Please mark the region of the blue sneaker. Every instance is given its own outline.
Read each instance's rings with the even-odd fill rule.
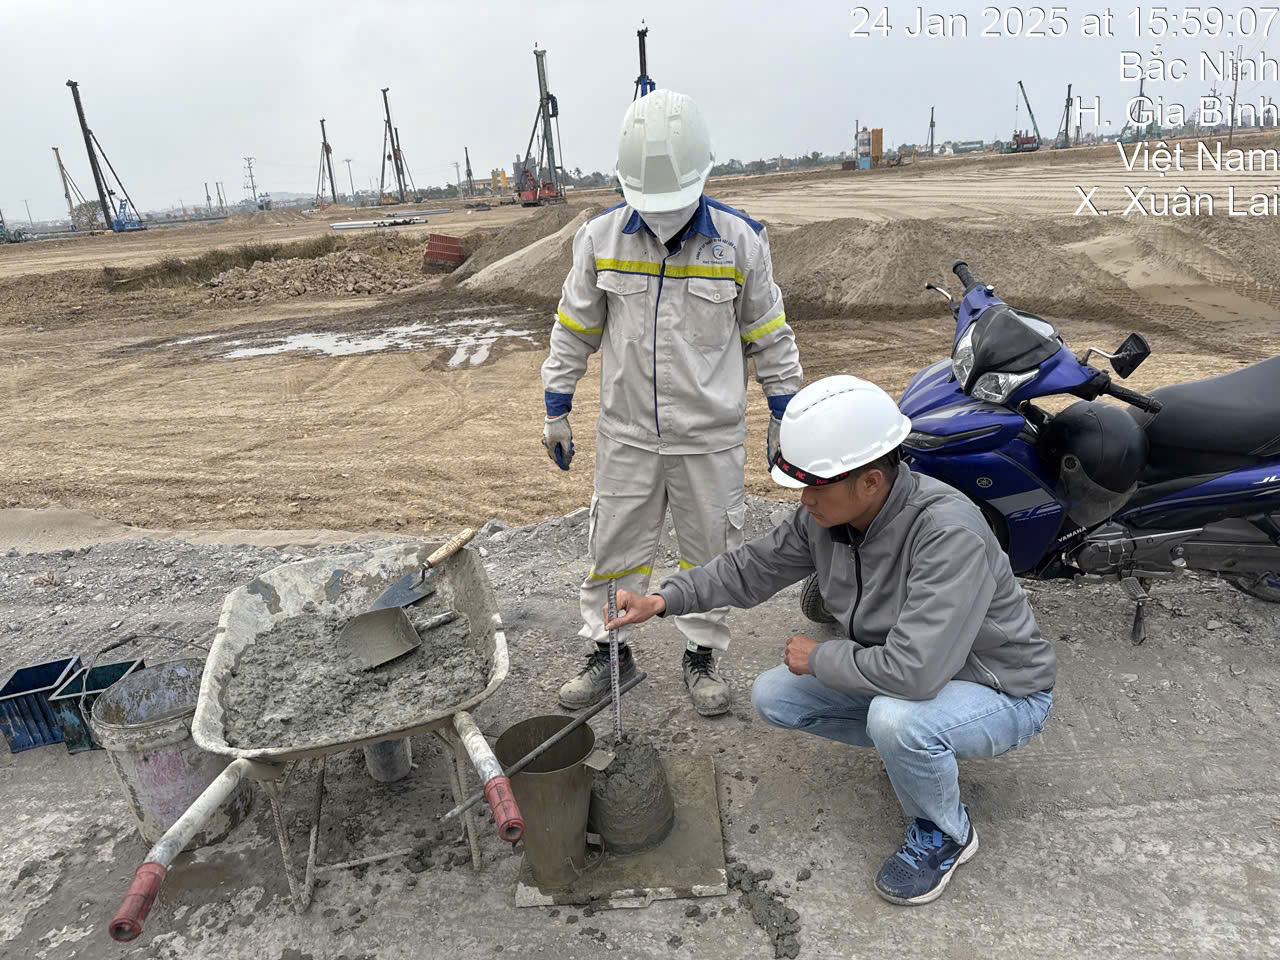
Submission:
[[[905,905],[917,905],[929,903],[940,896],[956,868],[973,857],[979,846],[975,827],[970,823],[968,842],[961,844],[940,831],[933,822],[917,818],[908,827],[901,847],[884,865],[875,879],[875,888],[878,894],[890,902]]]

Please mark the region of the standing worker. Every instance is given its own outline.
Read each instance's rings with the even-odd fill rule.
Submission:
[[[662,88],[632,102],[623,119],[616,172],[626,200],[582,225],[573,240],[573,265],[564,285],[542,373],[546,410],[543,444],[559,468],[569,470],[574,451],[569,419],[574,391],[591,355],[603,346],[594,489],[590,513],[589,549],[593,565],[580,590],[581,636],[595,644],[580,673],[560,688],[559,703],[573,710],[597,703],[610,692],[609,649],[602,614],[610,580],[642,592],[647,590],[668,506],[678,538],[681,569],[693,568],[743,544],[747,360],[752,358],[771,411],[767,454],[772,459],[783,412],[804,381],[793,334],[786,322],[781,294],[774,280],[765,226],[701,193],[714,161],[709,133],[700,110],[690,97]],[[728,711],[730,696],[712,653],[728,649],[727,609],[719,608],[674,619],[686,642],[682,672],[696,711],[708,717]],[[632,651],[624,642],[618,650],[623,682],[636,671]]]
[[[758,675],[752,701],[767,723],[877,750],[909,823],[901,847],[889,857],[875,879],[875,890],[891,903],[925,904],[939,897],[956,869],[978,852],[978,837],[960,793],[957,758],[998,756],[1027,743],[1042,729],[1051,707],[1056,670],[1055,647],[1041,636],[1032,612],[1003,551],[980,511],[964,494],[899,462],[899,446],[912,427],[889,396],[874,385],[850,376],[833,376],[805,387],[788,407],[772,477],[783,486],[802,489],[800,508],[772,532],[695,570],[681,571],[651,596],[618,593],[619,627],[642,622],[654,615],[677,615],[727,604],[750,608],[816,571],[824,602],[848,637],[821,642],[799,635],[787,640],[782,665]]]

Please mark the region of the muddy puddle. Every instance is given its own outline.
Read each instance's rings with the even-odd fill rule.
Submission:
[[[342,357],[391,351],[438,351],[445,368],[481,367],[504,346],[527,350],[545,341],[545,330],[539,330],[540,317],[525,310],[509,312],[487,310],[481,313],[472,308],[464,310],[432,310],[429,319],[417,320],[410,315],[354,315],[279,322],[217,333],[203,333],[197,330],[164,340],[135,345],[134,349],[196,351],[202,359],[233,360],[287,354]]]
[[[379,331],[357,332],[320,331],[291,334],[282,338],[259,340],[232,340],[223,345],[228,348],[219,354],[225,360],[273,355],[295,351],[308,351],[330,356],[346,356],[390,350],[437,349],[451,350],[447,366],[479,365],[487,361],[493,344],[508,338],[535,344],[533,329],[526,326],[511,326],[494,317],[472,317],[440,322],[421,322],[385,328]]]

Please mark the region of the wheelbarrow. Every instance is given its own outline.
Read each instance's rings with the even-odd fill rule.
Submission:
[[[200,749],[231,758],[231,762],[150,850],[108,928],[113,940],[129,941],[138,935],[174,858],[244,777],[259,781],[270,799],[276,833],[295,910],[303,913],[311,903],[317,875],[412,853],[412,849],[396,850],[338,864],[319,865],[317,851],[324,790],[324,765],[327,755],[431,732],[451,748],[450,779],[456,803],[464,803],[468,760],[477,771],[500,837],[511,844],[519,840],[525,828],[508,780],[469,712],[495,692],[507,676],[510,661],[496,599],[478,553],[464,548],[439,568],[439,594],[471,623],[471,643],[490,663],[487,687],[462,702],[405,721],[402,726],[361,737],[332,738],[320,730],[285,747],[240,749],[227,743],[224,722],[224,693],[241,652],[264,636],[280,620],[305,614],[350,616],[364,611],[389,583],[420,570],[425,559],[442,543],[403,544],[375,551],[317,558],[274,568],[227,595],[203,675],[191,733]],[[306,865],[300,882],[296,872],[281,804],[297,762],[311,758],[316,769],[315,796]],[[463,816],[474,869],[481,869],[474,813]]]

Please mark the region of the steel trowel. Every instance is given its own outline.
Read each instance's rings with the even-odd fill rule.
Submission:
[[[474,537],[474,530],[468,527],[430,555],[419,570],[399,578],[381,593],[370,606],[369,612],[394,607],[404,607],[434,593],[436,588],[433,582],[437,574],[436,567],[468,543]]]
[[[354,617],[344,626],[337,639],[337,643],[360,661],[363,669],[368,670],[401,656],[420,645],[421,640],[402,608],[434,593],[438,566],[468,543],[474,537],[474,529],[467,528],[431,554],[419,570],[401,577],[382,592],[367,611]],[[427,627],[453,619],[453,614],[445,618],[435,618]]]

